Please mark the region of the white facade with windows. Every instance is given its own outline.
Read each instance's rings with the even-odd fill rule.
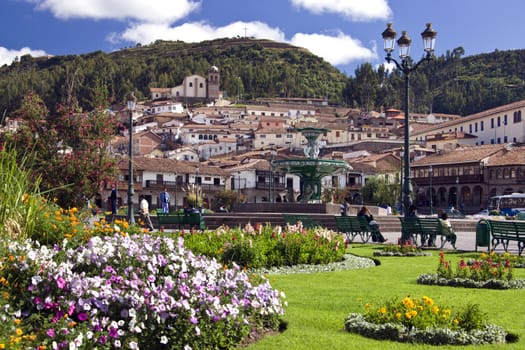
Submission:
[[[449,122],[437,125],[431,129],[427,129],[423,132],[417,132],[410,135],[415,139],[419,141],[425,141],[426,137],[430,135],[457,131],[466,133],[477,136],[476,145],[501,144],[514,142],[519,143],[525,142],[525,100],[513,103],[468,116]]]

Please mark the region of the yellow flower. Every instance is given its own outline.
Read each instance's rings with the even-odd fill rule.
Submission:
[[[402,302],[405,307],[409,309],[413,308],[414,307],[414,303],[411,298],[407,297],[405,298],[404,298]]]
[[[21,320],[16,318],[12,321],[17,325],[19,325],[21,322]]]
[[[384,314],[388,311],[387,310],[385,307],[381,307],[379,311],[380,311],[381,314]]]
[[[412,313],[408,311],[406,312],[405,313],[405,319],[406,317],[409,321],[410,320],[412,316],[411,314]]]
[[[5,349],[5,344],[4,343],[0,343],[0,349]]]
[[[21,336],[23,333],[22,329],[18,328],[15,330],[16,335]]]
[[[395,318],[398,319],[402,318],[401,317],[401,313],[399,312],[398,312],[395,314]]]
[[[458,325],[459,324],[459,320],[458,319],[454,319],[453,321],[454,325]]]
[[[433,305],[433,300],[430,298],[426,296],[423,296],[422,301],[423,299],[423,301],[426,305],[431,306]]]

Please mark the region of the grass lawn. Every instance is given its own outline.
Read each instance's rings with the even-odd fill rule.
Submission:
[[[288,304],[284,318],[288,323],[288,329],[279,335],[267,337],[248,347],[249,350],[300,349],[316,350],[337,349],[405,349],[409,347],[413,349],[525,349],[525,289],[504,290],[474,289],[420,285],[416,284],[417,277],[424,273],[435,273],[438,265],[439,251],[435,250],[430,257],[374,257],[380,261],[380,265],[372,268],[309,274],[269,275],[270,281],[273,287],[285,292]],[[403,299],[406,295],[419,299],[424,296],[430,297],[440,306],[462,306],[469,303],[480,305],[482,311],[488,315],[489,322],[503,327],[509,332],[516,334],[520,337],[519,342],[504,345],[466,346],[444,346],[416,345],[374,340],[346,332],[344,328],[344,321],[349,312],[363,312],[363,305],[368,302],[378,303],[389,298]],[[356,255],[372,257],[375,245],[353,245],[349,252]],[[445,259],[452,261],[454,268],[458,259],[478,256],[473,253],[461,253],[445,252]],[[513,269],[516,278],[525,280],[525,269]]]

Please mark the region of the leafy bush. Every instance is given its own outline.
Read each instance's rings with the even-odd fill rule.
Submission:
[[[15,150],[11,149],[0,149],[0,182],[3,186],[0,186],[0,233],[12,239],[24,239],[30,236],[38,222],[39,209],[41,205],[42,199],[38,194],[39,179],[35,179],[26,168],[30,166],[30,157],[21,155],[19,163],[18,160],[19,156]]]
[[[259,225],[253,226],[249,224],[242,229],[222,227],[210,232],[189,234],[177,233],[185,236],[185,245],[194,252],[216,258],[224,264],[230,266],[234,264],[253,269],[268,268],[285,265],[290,266],[301,264],[324,264],[342,260],[344,253],[344,241],[342,236],[332,231],[321,228],[304,229],[301,224],[295,225],[289,225],[285,227],[266,225]]]

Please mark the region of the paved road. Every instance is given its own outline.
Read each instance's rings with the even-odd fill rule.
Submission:
[[[456,231],[457,238],[456,245],[456,249],[464,251],[476,251],[476,232],[466,232]],[[384,237],[388,239],[388,242],[396,243],[400,237],[399,232],[383,232]],[[518,254],[517,242],[511,242],[509,245],[509,252],[513,254]],[[502,245],[500,244],[495,251],[498,253],[503,253],[504,251]],[[448,243],[444,245],[444,249],[452,249],[452,246]],[[488,247],[478,247],[478,251],[487,251]]]

